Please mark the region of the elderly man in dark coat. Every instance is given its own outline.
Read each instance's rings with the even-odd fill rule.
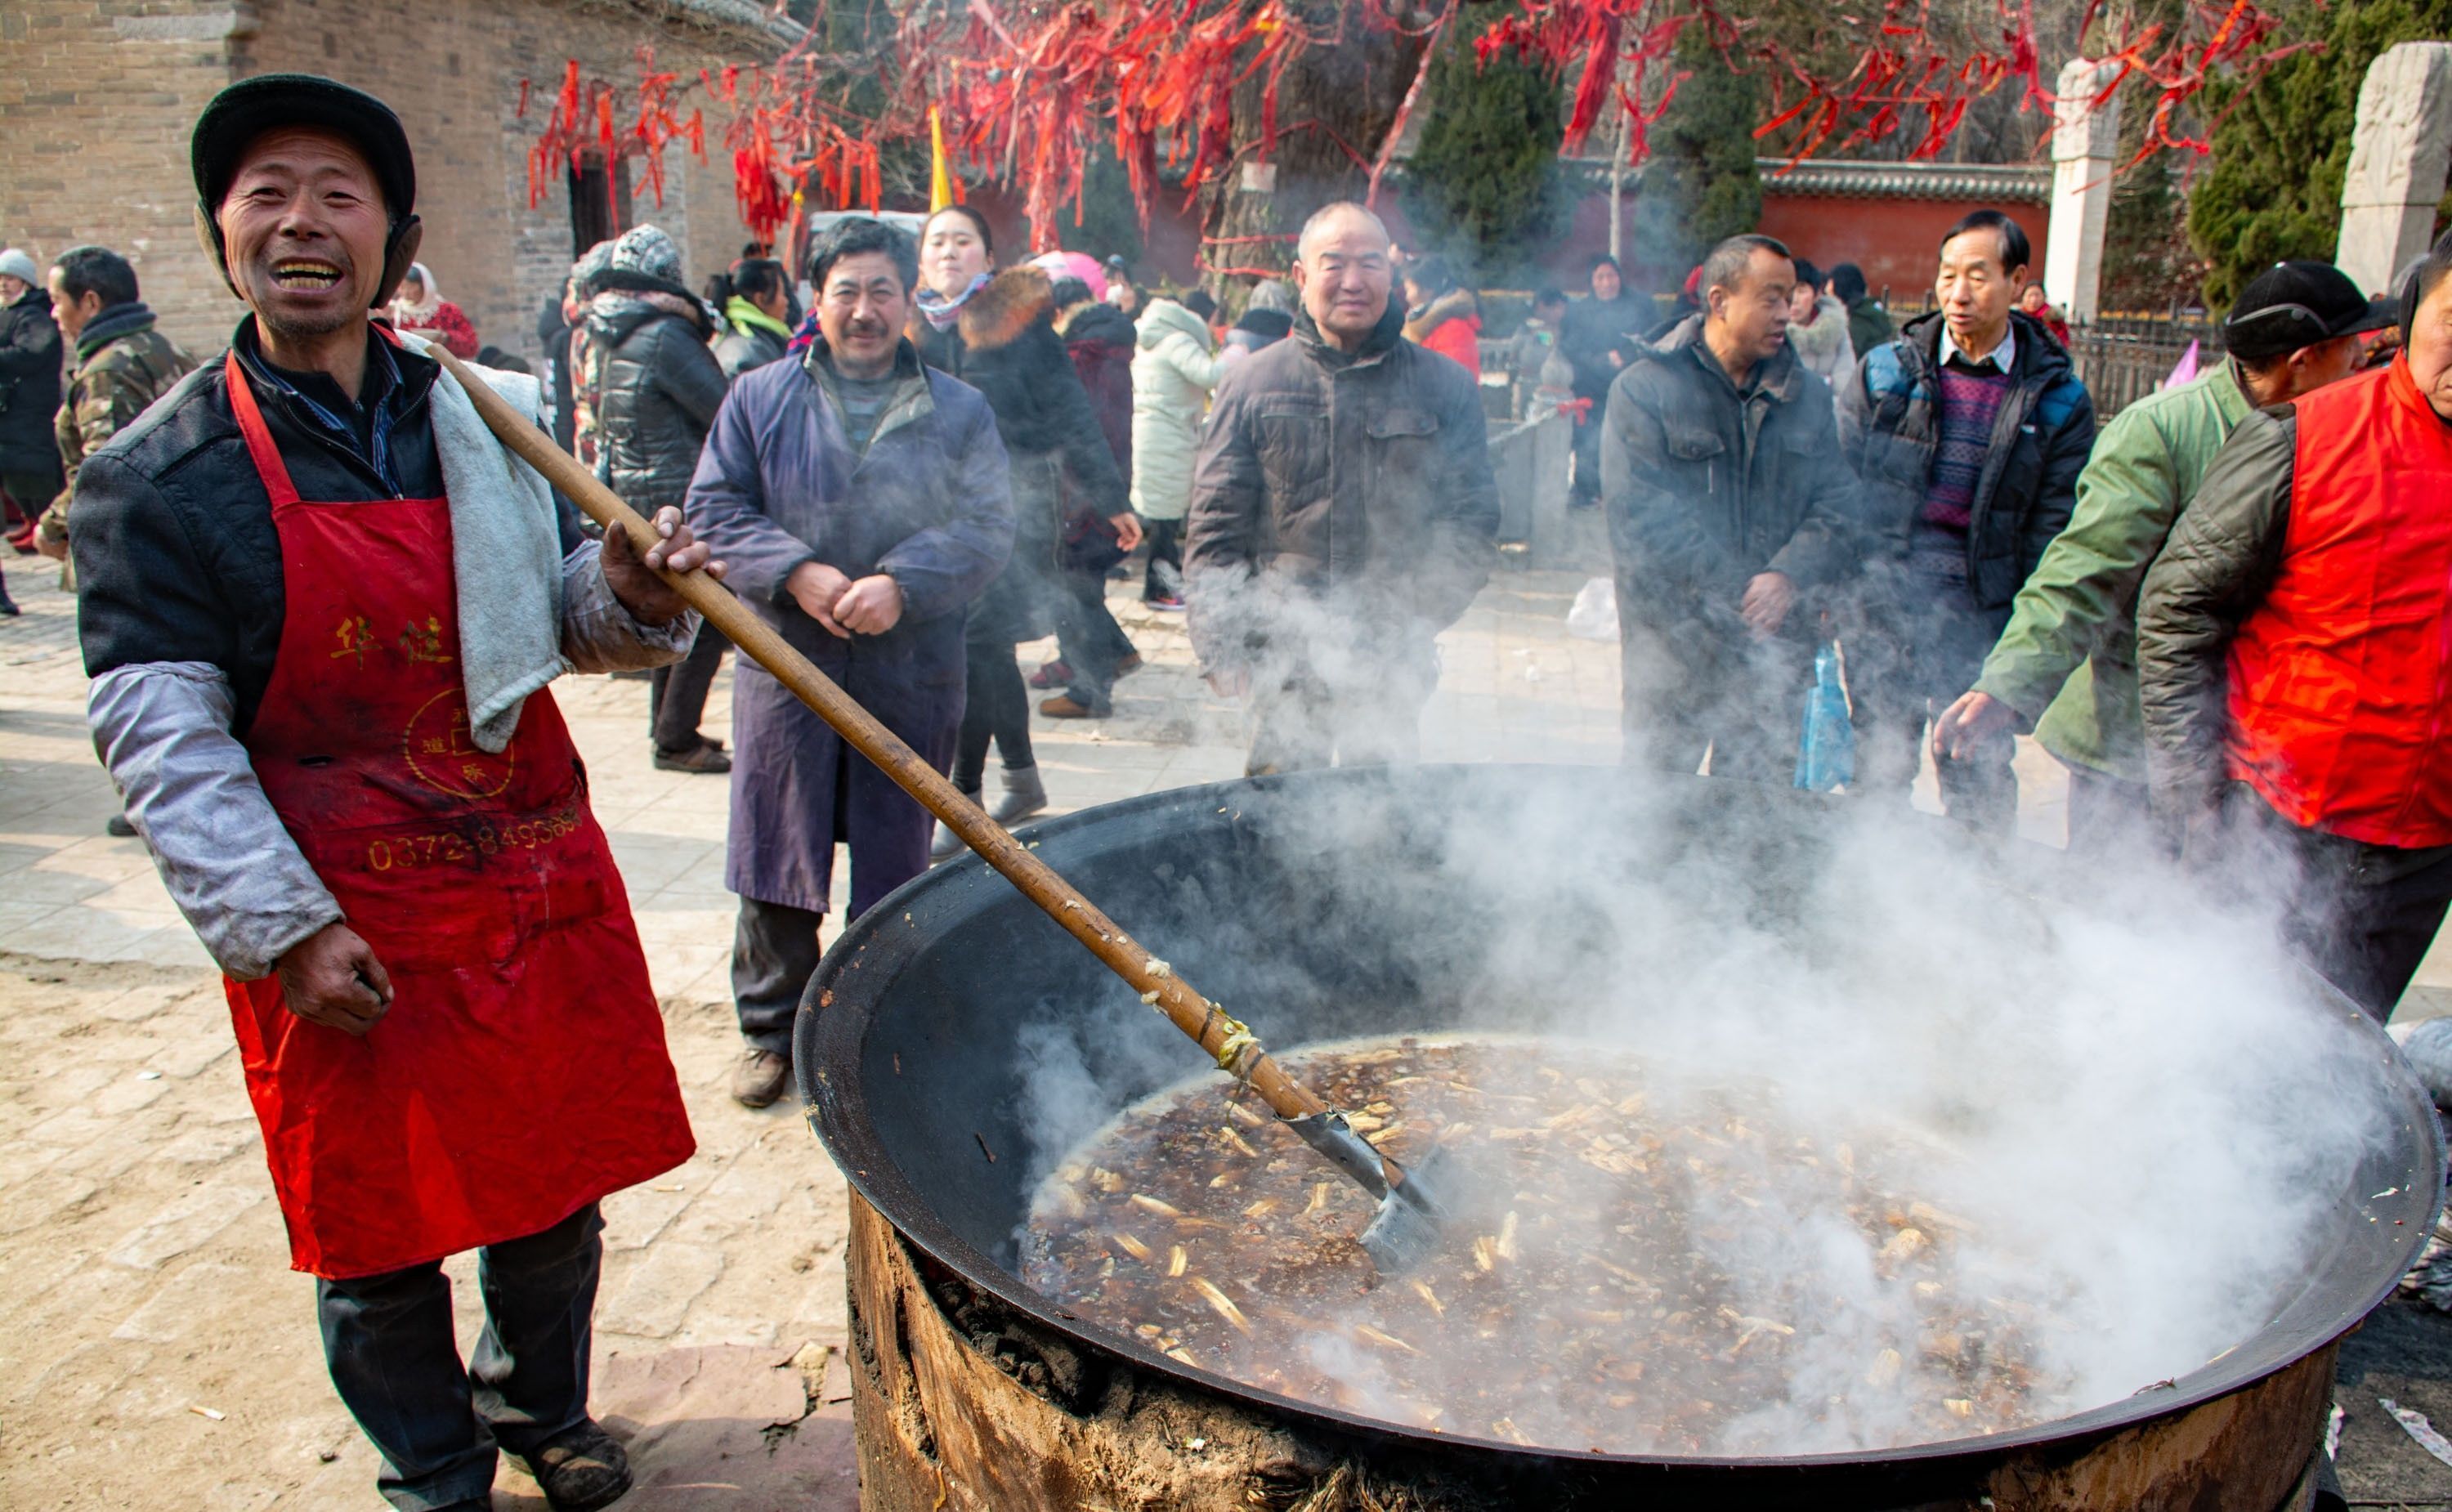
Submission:
[[[919,262],[909,237],[874,220],[840,222],[811,254],[820,336],[802,355],[744,373],[720,409],[687,497],[687,516],[730,563],[730,583],[792,643],[940,771],[951,762],[964,695],[964,609],[1006,563],[1015,533],[1006,454],[988,406],[977,389],[923,366],[902,333]],[[888,777],[850,753],[830,727],[767,673],[743,662],[734,691],[735,747],[726,885],[742,898],[731,977],[746,1048],[732,1090],[748,1107],[771,1104],[788,1079],[792,1017],[821,953],[818,932],[829,903],[836,843],[851,846],[853,916],[927,867],[930,817]]]
[[[1196,467],[1185,556],[1191,637],[1212,686],[1229,697],[1250,692],[1255,717],[1252,773],[1415,759],[1421,712],[1438,679],[1435,637],[1463,615],[1495,565],[1496,496],[1477,384],[1459,365],[1403,339],[1404,307],[1391,300],[1390,237],[1376,216],[1355,204],[1333,204],[1315,215],[1298,239],[1296,276],[1304,306],[1291,338],[1240,363],[1221,381]]]

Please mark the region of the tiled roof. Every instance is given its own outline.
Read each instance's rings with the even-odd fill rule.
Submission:
[[[682,23],[749,34],[787,46],[802,37],[805,28],[781,16],[780,12],[755,0],[643,0],[644,10],[662,11]]]
[[[1790,168],[1786,159],[1759,158],[1756,166],[1766,196],[1812,195],[1880,199],[1978,200],[2045,204],[2050,199],[2051,168],[2044,166],[1809,160]]]

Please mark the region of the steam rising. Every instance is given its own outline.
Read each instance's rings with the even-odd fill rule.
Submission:
[[[1590,791],[1534,777],[1458,786],[1394,789],[1365,780],[1306,791],[1300,823],[1275,835],[1282,911],[1265,919],[1221,913],[1191,876],[1174,880],[1171,937],[1200,936],[1207,955],[1249,968],[1233,1009],[1279,1050],[1308,1040],[1306,1007],[1352,988],[1320,979],[1320,962],[1347,963],[1394,1001],[1417,991],[1454,1028],[1590,1039],[1639,1057],[1658,1117],[1701,1116],[1724,1095],[1773,1099],[1790,1128],[1924,1151],[1905,1190],[1966,1223],[1941,1278],[1972,1311],[2034,1308],[2039,1367],[2057,1388],[2038,1418],[2082,1412],[2201,1367],[2263,1326],[2310,1263],[2363,1152],[2390,1133],[2373,1091],[2381,1049],[2329,1020],[2259,910],[2205,902],[2177,877],[2142,865],[2117,876],[2028,876],[1938,823],[1855,799],[1819,813],[1730,784],[1626,773],[1596,774]],[[1753,1404],[1713,1449],[1747,1454],[1837,1451],[1922,1440],[1865,1366],[1886,1345],[1906,1350],[1908,1396],[1916,1370],[1910,1312],[1832,1191],[1769,1167],[1744,1174],[1786,1202],[1719,1214],[1702,1188],[1695,1217],[1721,1220],[1736,1236],[1714,1261],[1761,1288],[1744,1308],[1790,1318],[1790,1392]],[[1128,1101],[1183,1075],[1188,1049],[1157,1069],[1146,1044],[1118,1058],[1078,1010],[1029,1030],[1035,1173],[1044,1174]],[[1317,1344],[1360,1402],[1384,1400],[1380,1365],[1339,1340]],[[1626,799],[1596,813],[1588,795],[1615,788]]]

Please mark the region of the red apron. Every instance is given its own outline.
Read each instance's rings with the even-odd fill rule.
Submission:
[[[245,743],[266,794],[309,862],[387,972],[396,996],[386,1017],[363,1039],[291,1015],[277,976],[225,985],[297,1268],[328,1278],[367,1275],[544,1229],[589,1202],[678,1166],[695,1149],[622,880],[587,802],[584,772],[549,692],[530,695],[506,750],[487,755],[471,742],[458,642],[451,531],[445,499],[332,502],[300,500],[234,353],[225,364],[232,407],[270,501],[284,565],[287,611],[274,671]]]

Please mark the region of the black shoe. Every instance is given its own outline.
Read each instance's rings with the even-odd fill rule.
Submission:
[[[732,1079],[731,1092],[736,1101],[750,1109],[764,1109],[778,1100],[790,1079],[792,1067],[788,1057],[751,1047],[745,1051]]]
[[[631,1488],[632,1479],[623,1448],[592,1421],[585,1421],[548,1441],[524,1462],[540,1485],[553,1512],[594,1512],[618,1501]]]
[[[702,741],[699,746],[680,753],[654,752],[653,766],[659,770],[712,775],[729,773],[732,765],[730,756],[718,744]]]
[[[110,815],[106,822],[106,833],[112,837],[135,837],[138,833],[123,812]]]

